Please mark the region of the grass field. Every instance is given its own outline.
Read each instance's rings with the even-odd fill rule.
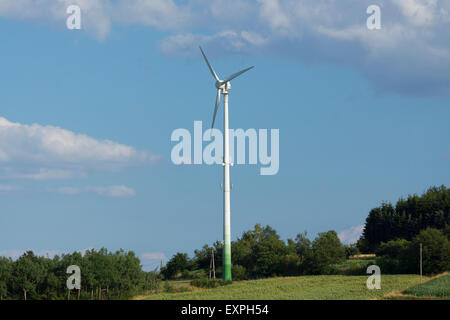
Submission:
[[[422,284],[417,285],[409,288],[403,292],[404,294],[417,296],[420,297],[426,297],[430,296],[450,298],[450,274],[448,274],[443,276],[433,279]]]
[[[179,286],[186,286],[184,290],[190,290],[185,292],[166,293],[162,293],[145,296],[136,297],[136,299],[176,300],[177,299],[223,300],[232,299],[242,300],[301,299],[315,300],[328,299],[349,299],[353,300],[366,299],[378,299],[382,298],[387,294],[394,291],[400,292],[419,283],[421,279],[416,275],[385,275],[381,277],[381,290],[368,290],[366,286],[367,276],[309,276],[272,278],[259,280],[243,281],[234,282],[233,284],[212,289],[191,288],[187,282],[180,283]],[[176,282],[172,282],[173,287]]]

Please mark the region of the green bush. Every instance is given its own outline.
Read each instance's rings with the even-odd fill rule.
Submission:
[[[168,293],[173,293],[175,292],[175,288],[167,281],[164,281],[164,291]]]
[[[382,273],[394,274],[403,273],[414,273],[416,269],[411,263],[411,255],[413,254],[411,250],[411,242],[404,239],[397,239],[395,240],[391,240],[386,243],[382,242],[376,251],[377,258],[376,263],[380,268]]]
[[[355,255],[360,254],[360,252],[356,244],[351,244],[347,245],[344,245],[346,258],[348,258]]]
[[[395,274],[402,273],[403,268],[404,270],[404,264],[403,267],[399,259],[388,257],[390,256],[384,255],[384,256],[378,257],[376,260],[376,265],[378,265],[379,266],[382,273],[383,274]]]
[[[336,272],[336,269],[331,265],[340,263],[344,261],[346,255],[344,246],[341,243],[335,231],[332,230],[324,233],[319,233],[317,238],[313,242],[310,250],[307,250],[304,255],[304,259],[300,266],[300,270],[305,274],[332,274]]]
[[[447,224],[445,228],[443,230],[444,233],[449,241],[450,241],[450,224]]]
[[[299,256],[295,253],[291,253],[285,255],[281,258],[279,270],[280,275],[287,276],[291,276],[298,275],[299,273],[300,265],[301,261]]]
[[[391,240],[387,242],[382,242],[375,252],[377,256],[383,256],[385,255],[391,258],[397,259],[401,259],[408,251],[411,243],[405,239],[398,239],[394,240]]]
[[[450,270],[450,242],[441,230],[430,228],[423,230],[413,239],[411,247],[411,258],[409,262],[415,270],[419,271],[419,253],[420,243],[422,243],[423,249],[422,257],[423,265],[423,272],[426,274],[440,273],[441,272]]]
[[[232,266],[232,276],[234,280],[242,280],[246,279],[246,271],[245,267],[236,264]]]

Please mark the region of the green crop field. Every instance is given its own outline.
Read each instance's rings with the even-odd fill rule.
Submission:
[[[236,299],[240,300],[253,299],[258,300],[283,299],[308,299],[312,300],[327,299],[379,299],[391,292],[400,292],[409,287],[419,284],[420,280],[419,276],[415,275],[382,275],[381,280],[381,290],[370,290],[366,287],[366,283],[368,276],[355,276],[331,275],[329,276],[314,276],[284,277],[245,281],[237,281],[232,284],[212,289],[208,289],[192,288],[184,281],[184,292],[179,292],[169,293],[165,292],[146,296],[136,297],[139,299],[198,299],[203,300],[207,299],[218,300]]]
[[[450,274],[443,276],[431,280],[422,284],[417,285],[407,289],[403,293],[416,296],[423,297],[428,296],[443,297],[450,298]]]

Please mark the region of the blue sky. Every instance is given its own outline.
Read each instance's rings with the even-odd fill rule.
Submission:
[[[14,256],[27,249],[50,254],[101,247],[135,250],[148,269],[178,251],[188,252],[222,238],[221,166],[192,165],[176,166],[171,162],[171,133],[178,128],[193,130],[193,120],[202,120],[205,129],[210,126],[215,96],[214,84],[198,49],[202,44],[218,74],[225,76],[253,64],[256,68],[234,81],[230,97],[230,125],[234,128],[275,128],[280,130],[280,170],[276,176],[260,176],[258,164],[232,167],[232,240],[257,223],[270,224],[285,239],[305,230],[311,235],[333,228],[349,241],[361,228],[370,208],[412,193],[420,193],[434,185],[448,184],[450,157],[449,136],[450,39],[448,34],[450,5],[446,2],[426,0],[378,1],[382,9],[382,30],[368,31],[365,24],[367,3],[363,1],[229,1],[227,11],[220,11],[216,1],[42,1],[39,7],[32,1],[1,0],[0,5],[0,89],[0,254]],[[67,4],[79,4],[82,9],[82,30],[66,30]],[[217,121],[221,129],[222,113]]]

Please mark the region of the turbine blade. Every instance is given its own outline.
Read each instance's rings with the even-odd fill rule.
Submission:
[[[214,127],[216,116],[220,102],[220,94],[221,94],[220,90],[221,89],[217,90],[217,94],[215,107],[214,112],[212,124],[211,129]]]
[[[255,67],[253,66],[248,68],[247,68],[234,74],[233,74],[230,76],[225,80],[222,82],[228,82],[237,77]]]
[[[208,66],[211,73],[217,82],[218,80],[219,82],[219,79],[217,75],[209,62],[206,56],[201,47],[199,47],[204,58],[204,59],[206,62]]]

